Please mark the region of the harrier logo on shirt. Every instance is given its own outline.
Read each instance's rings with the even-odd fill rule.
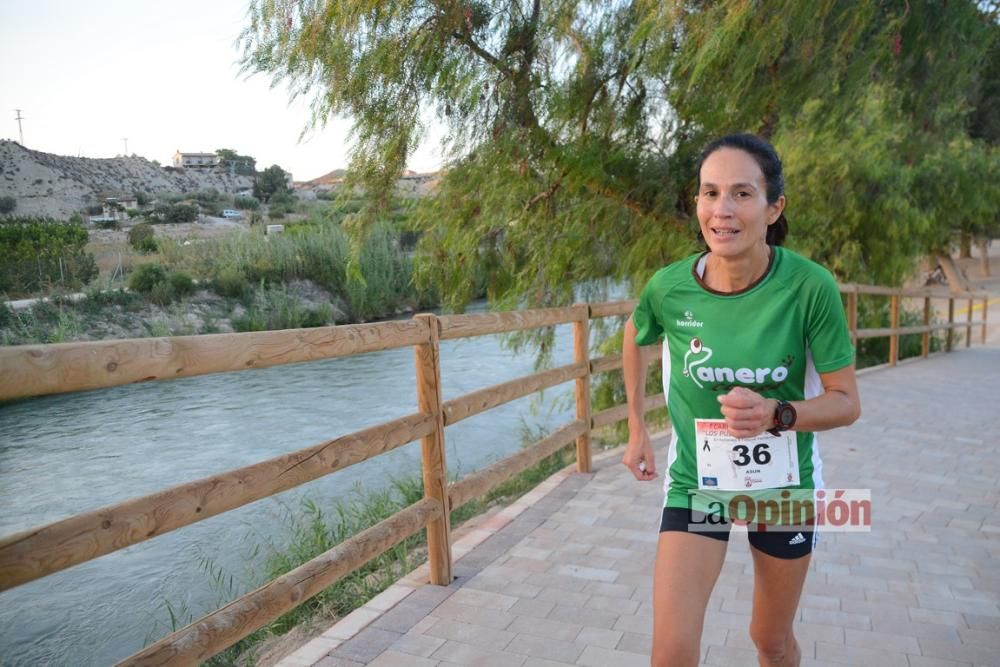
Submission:
[[[680,327],[691,327],[700,328],[704,326],[703,322],[695,320],[693,312],[690,310],[686,310],[684,314],[685,318],[684,320],[679,319],[675,320],[676,325]]]
[[[683,376],[688,377],[700,388],[704,388],[702,382],[715,383],[712,389],[744,385],[765,385],[769,383],[776,386],[788,377],[789,371],[787,365],[780,365],[775,368],[748,368],[712,367],[703,365],[714,355],[712,349],[704,345],[700,339],[695,337],[691,341],[684,358]],[[790,365],[792,358],[788,357],[783,363]]]

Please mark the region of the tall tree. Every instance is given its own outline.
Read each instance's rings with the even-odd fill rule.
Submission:
[[[772,137],[786,156],[789,178],[791,233],[804,250],[833,261],[842,278],[897,283],[941,223],[909,192],[924,157],[944,150],[964,132],[969,95],[982,64],[991,18],[971,0],[881,0],[877,2],[776,0],[703,2],[542,0],[342,0],[336,2],[256,0],[244,36],[244,68],[290,84],[295,95],[311,95],[316,122],[335,114],[352,118],[355,139],[351,177],[375,196],[355,224],[370,222],[385,213],[394,181],[422,136],[427,112],[446,126],[449,161],[436,193],[422,202],[416,218],[423,227],[421,279],[438,284],[449,304],[458,308],[473,295],[472,267],[483,270],[492,298],[542,306],[571,300],[578,285],[609,277],[642,282],[654,268],[694,249],[693,190],[697,152],[707,138],[730,130],[754,131]],[[888,243],[879,226],[893,225],[895,243]]]
[[[279,165],[272,165],[256,176],[253,188],[253,196],[266,203],[270,202],[272,198],[277,199],[282,199],[291,193],[291,189],[288,184],[288,175]]]

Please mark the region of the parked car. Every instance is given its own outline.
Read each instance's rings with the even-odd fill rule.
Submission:
[[[221,215],[225,218],[240,219],[244,216],[237,210],[231,209],[224,209]]]

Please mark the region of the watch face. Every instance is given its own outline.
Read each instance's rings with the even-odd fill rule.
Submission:
[[[778,410],[777,418],[780,425],[785,428],[789,427],[794,423],[796,414],[794,408],[788,405],[783,405]]]

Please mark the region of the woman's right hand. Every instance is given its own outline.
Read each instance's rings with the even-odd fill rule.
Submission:
[[[638,429],[630,429],[630,436],[622,462],[638,481],[651,481],[657,477],[655,463],[654,451],[647,430],[644,425]]]

